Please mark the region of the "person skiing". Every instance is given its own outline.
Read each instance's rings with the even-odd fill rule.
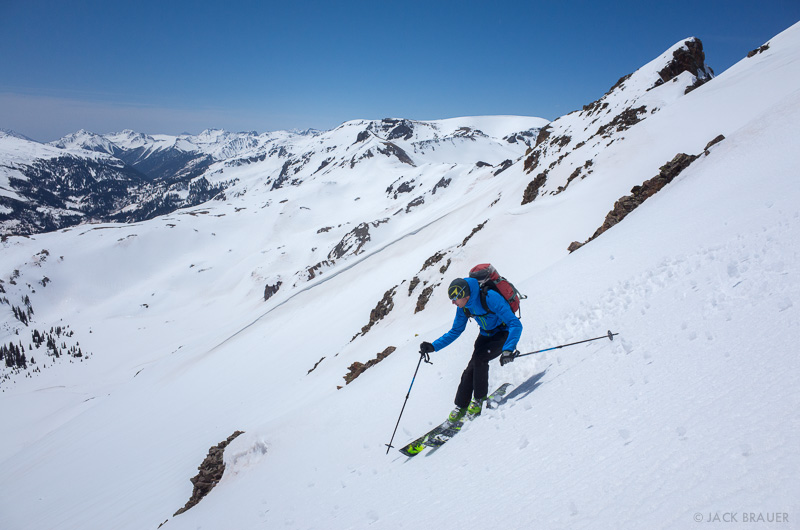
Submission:
[[[465,329],[469,318],[474,318],[480,329],[471,358],[462,374],[454,402],[456,407],[449,416],[450,422],[456,422],[462,419],[465,415],[476,416],[480,414],[488,393],[489,362],[499,356],[501,366],[514,360],[516,347],[521,335],[523,326],[503,296],[495,290],[487,289],[482,297],[480,284],[476,279],[469,277],[453,279],[448,289],[448,295],[453,304],[457,306],[455,318],[451,329],[432,343],[423,341],[420,346],[420,354],[426,355],[445,348],[460,336]]]

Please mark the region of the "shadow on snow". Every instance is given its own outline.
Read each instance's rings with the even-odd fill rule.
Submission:
[[[514,398],[515,399],[521,399],[526,397],[543,383],[540,382],[548,370],[545,370],[532,376],[524,382],[515,388],[505,397],[504,401]]]

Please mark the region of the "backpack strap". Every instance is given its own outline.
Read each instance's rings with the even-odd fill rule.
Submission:
[[[494,314],[494,312],[488,309],[487,301],[486,300],[488,288],[485,284],[480,287],[480,299],[481,307],[484,309],[485,313],[477,316],[482,316],[488,314]],[[474,316],[465,306],[463,309],[467,317],[470,318]]]

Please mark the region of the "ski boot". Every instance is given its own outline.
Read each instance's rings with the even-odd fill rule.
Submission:
[[[448,420],[452,426],[453,425],[461,422],[461,421],[468,412],[468,408],[466,407],[463,408],[457,407],[453,409],[453,410],[448,417]]]
[[[482,413],[483,404],[485,403],[487,398],[484,398],[478,399],[473,399],[467,409],[467,416],[469,420],[473,419],[478,416]]]

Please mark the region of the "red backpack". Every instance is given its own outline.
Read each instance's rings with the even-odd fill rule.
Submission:
[[[476,279],[481,287],[480,294],[480,298],[483,308],[490,312],[486,303],[486,294],[489,289],[494,290],[501,294],[508,303],[514,313],[520,312],[520,301],[528,297],[519,292],[510,281],[500,275],[492,265],[487,263],[477,265],[470,270],[469,277]]]

